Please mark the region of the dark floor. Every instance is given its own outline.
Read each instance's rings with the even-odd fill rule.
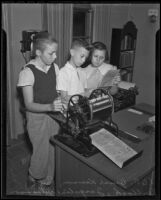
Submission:
[[[28,188],[26,182],[27,184],[27,178],[29,163],[32,150],[31,145],[29,142],[28,138],[23,135],[18,138],[19,139],[12,140],[10,146],[7,147],[7,164],[6,169],[7,167],[6,174],[7,172],[6,177],[7,178],[6,183],[6,195],[23,195],[46,196],[54,196],[55,194],[54,190],[54,186],[50,188],[45,188],[39,187],[35,188],[35,187]]]
[[[50,196],[55,197],[54,186],[47,188],[37,187],[39,188],[28,188],[26,184],[27,182],[28,167],[29,167],[30,158],[32,150],[31,145],[27,137],[22,136],[17,139],[12,141],[10,146],[7,147],[7,153],[6,178],[6,195],[30,196]],[[156,190],[152,187],[152,192]],[[154,183],[152,186],[154,187]]]

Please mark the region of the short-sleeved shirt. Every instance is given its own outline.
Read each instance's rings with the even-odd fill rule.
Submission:
[[[34,75],[31,69],[25,66],[29,65],[27,64],[32,64],[39,70],[45,72],[43,73],[47,73],[51,66],[47,66],[47,67],[46,71],[45,71],[37,65],[36,65],[34,61],[31,60],[30,62],[25,65],[21,72],[20,72],[18,81],[17,86],[22,86],[20,87],[29,85],[33,86],[34,85],[34,81],[35,81]],[[56,81],[58,76],[59,72],[59,69],[58,64],[57,66],[54,62],[54,64],[56,75]]]
[[[68,62],[67,62],[63,68],[61,68],[59,73],[57,85],[57,89],[63,91],[65,91],[70,95],[80,94],[84,92],[84,85],[82,80],[83,76],[82,75],[81,70],[78,70],[80,69],[73,66]]]

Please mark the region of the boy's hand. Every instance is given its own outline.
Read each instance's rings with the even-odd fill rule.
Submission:
[[[54,100],[52,104],[50,104],[51,110],[52,111],[58,111],[62,112],[63,108],[62,101],[61,103],[61,98],[58,98]]]
[[[91,93],[93,90],[94,89],[85,89],[85,92],[81,94],[84,96],[89,97]]]

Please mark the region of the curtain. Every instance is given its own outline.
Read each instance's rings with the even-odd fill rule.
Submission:
[[[108,48],[110,45],[110,34],[111,26],[110,22],[111,12],[111,5],[109,4],[92,4],[92,7],[94,11],[93,28],[93,42],[98,41],[100,41],[106,44]]]
[[[58,42],[58,47],[57,58],[56,62],[59,66],[60,68],[64,65],[67,60],[70,47],[72,38],[72,34],[73,16],[73,5],[71,4],[43,4],[42,7],[42,22],[43,30],[46,30],[53,35]]]
[[[12,77],[13,72],[13,68],[12,64],[13,62],[12,47],[12,27],[11,20],[12,14],[11,5],[9,4],[2,4],[2,19],[3,29],[4,29],[6,33],[7,45],[7,61],[6,59],[7,65],[4,67],[8,68],[6,70],[7,75],[6,79],[7,77],[7,103],[6,101],[7,106],[6,110],[7,116],[6,122],[7,140],[7,144],[9,144],[10,137],[11,138],[16,138],[15,123],[15,114],[14,116],[15,111],[14,100],[11,98],[14,96],[14,92],[12,86],[14,84],[13,75]]]

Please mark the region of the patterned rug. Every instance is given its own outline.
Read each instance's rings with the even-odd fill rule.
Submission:
[[[12,195],[12,196],[16,195],[21,196],[55,196],[54,186],[48,187],[49,188],[41,187],[36,187],[28,188],[26,184],[27,182],[27,178],[28,170],[31,154],[31,147],[27,142],[22,139],[18,141],[14,142],[14,144],[8,147],[7,146],[6,172],[6,195],[8,196]]]

